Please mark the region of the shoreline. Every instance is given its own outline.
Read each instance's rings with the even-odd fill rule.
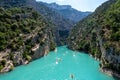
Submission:
[[[112,77],[116,79],[114,80],[120,80],[120,74],[119,74],[116,72],[110,69],[106,68],[101,68],[100,66],[100,71],[108,75],[108,76],[112,76]],[[89,56],[94,58],[94,59],[99,61],[100,63],[100,59],[95,56],[91,55],[93,54],[88,54]],[[76,51],[80,52],[80,51],[72,49],[68,47],[70,49],[74,51]],[[85,52],[87,51],[83,51],[81,52]]]
[[[110,69],[106,68],[101,68],[100,66],[100,71],[108,75],[108,76],[112,76],[112,77],[116,79],[114,80],[119,80],[120,78],[120,74],[119,74],[116,72]],[[88,55],[94,58],[94,59],[100,61],[100,59],[96,57],[91,54]]]
[[[116,79],[114,80],[120,80],[120,74],[119,74],[116,72],[108,68],[100,67],[99,66],[99,70],[104,73],[108,75],[108,76],[112,76],[112,77]],[[93,54],[88,54],[89,56],[94,58],[96,60],[100,61],[100,59],[95,56],[91,55]],[[28,61],[27,61],[23,64],[21,65],[26,65],[30,63],[31,61],[30,62]],[[0,74],[7,73],[7,72],[4,72],[0,73]],[[15,70],[13,69],[9,71],[8,72],[9,72]],[[43,57],[42,55],[40,58]],[[35,60],[31,60],[33,61]],[[75,50],[74,49],[74,51],[75,51]],[[80,52],[80,51],[79,50],[79,52]],[[16,66],[15,65],[15,67],[16,67]]]
[[[117,80],[119,80],[120,78],[120,74],[119,74],[116,72],[110,69],[104,68],[100,68],[100,71],[108,75],[113,77]]]

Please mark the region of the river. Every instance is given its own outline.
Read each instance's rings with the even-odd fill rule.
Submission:
[[[29,64],[20,66],[15,68],[13,71],[6,73],[0,75],[0,80],[114,80],[114,78],[103,73],[99,70],[99,61],[97,61],[93,58],[88,55],[81,52],[73,51],[66,48],[66,46],[61,46],[56,49],[56,51],[53,51],[48,54],[48,55],[41,58],[30,63]]]

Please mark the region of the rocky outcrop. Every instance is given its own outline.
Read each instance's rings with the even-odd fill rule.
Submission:
[[[62,32],[66,31],[70,31],[74,24],[74,22],[70,20],[65,18],[64,16],[59,13],[58,12],[56,9],[51,8],[47,6],[42,2],[37,2],[37,10],[42,14],[48,19],[52,21],[52,22],[55,26],[54,34],[55,34],[56,41],[57,45],[62,45],[62,42],[64,45],[67,37],[64,37],[67,36],[69,35],[67,34],[63,34],[65,35],[63,36],[59,36],[61,35],[60,32],[60,31],[64,31]]]
[[[47,37],[50,35],[47,35],[46,39],[49,39],[43,42],[45,43],[42,45],[39,43],[32,47],[30,51],[34,52],[33,53],[32,55],[26,55],[26,57],[24,56],[24,52],[25,48],[21,48],[21,50],[19,51],[14,51],[16,52],[10,51],[5,51],[4,53],[2,52],[0,53],[1,57],[0,55],[0,61],[2,64],[2,61],[5,61],[5,63],[3,67],[0,71],[1,72],[6,72],[10,71],[16,66],[20,65],[27,64],[31,61],[35,59],[37,59],[45,55],[47,55],[50,50],[50,46],[51,48],[50,43],[52,41],[52,37]],[[26,47],[25,45],[24,47]]]
[[[104,73],[108,74],[107,75],[115,77],[117,80],[119,80],[120,76],[120,74],[119,74],[116,72],[110,69],[106,68],[101,68],[100,70]]]
[[[0,8],[1,12],[0,18],[0,22],[2,26],[0,29],[0,49],[0,71],[1,73],[11,71],[15,66],[24,65],[22,64],[27,64],[31,61],[35,59],[37,59],[45,55],[47,55],[50,50],[54,50],[55,48],[55,39],[53,31],[54,29],[52,24],[51,24],[46,20],[44,18],[41,14],[37,13],[34,9],[28,7],[20,8],[13,8],[15,7],[8,9]],[[7,14],[6,16],[6,12],[10,12]],[[5,32],[3,29],[3,28],[6,30]],[[8,27],[9,25],[9,29]]]
[[[59,46],[60,45],[63,43],[64,45],[67,37],[65,37],[69,35],[67,34],[63,34],[66,36],[58,36],[62,34],[59,33],[59,31],[71,31],[69,30],[73,27],[74,23],[74,22],[68,19],[59,13],[58,12],[57,10],[52,8],[52,9],[47,6],[43,3],[41,2],[37,2],[34,0],[1,0],[0,7],[8,8],[17,7],[21,7],[23,8],[27,6],[27,7],[31,7],[33,8],[38,12],[44,16],[47,21],[48,19],[50,23],[54,24],[55,28],[56,28],[54,32],[54,33],[56,37],[56,42]],[[26,17],[26,15],[22,15],[22,16]]]
[[[88,53],[94,57],[99,59],[101,63],[100,62],[100,66],[103,72],[107,72],[114,76],[118,77],[118,76],[120,73],[120,48],[119,50],[120,44],[119,45],[120,35],[120,29],[119,25],[120,23],[118,17],[119,13],[120,13],[119,9],[120,5],[119,6],[120,2],[119,0],[109,0],[101,5],[101,6],[96,9],[94,13],[89,16],[78,23],[72,30],[69,37],[68,43],[68,47],[71,49],[80,51],[84,51]]]

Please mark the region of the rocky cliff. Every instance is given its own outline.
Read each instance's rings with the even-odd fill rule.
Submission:
[[[91,55],[92,55],[100,60],[101,64],[100,63],[101,70],[102,68],[104,72],[110,71],[109,73],[114,76],[116,76],[120,78],[119,73],[120,75],[120,48],[119,50],[120,45],[119,41],[120,41],[120,7],[120,0],[109,0],[96,9],[96,11],[92,14],[78,23],[75,27],[71,32],[70,36],[69,37],[68,47],[74,50],[85,51]]]
[[[48,54],[47,53],[51,50],[53,50],[55,49],[55,45],[54,38],[55,38],[53,33],[54,25],[52,24],[48,21],[40,14],[32,8],[23,6],[25,7],[20,8],[16,7],[8,8],[0,8],[0,72],[7,72],[11,70],[16,66],[29,63],[29,62],[33,60],[41,57]]]
[[[56,9],[50,8],[47,6],[42,2],[37,2],[37,6],[38,4],[37,9],[41,14],[42,14],[48,19],[52,21],[52,22],[55,26],[55,30],[56,42],[58,45],[62,45],[63,44],[64,45],[66,41],[66,39],[68,36],[69,32],[73,26],[74,25],[73,21],[70,20],[66,18],[62,15],[59,13],[58,12]],[[61,31],[62,33],[65,35],[61,35]]]
[[[43,3],[41,2],[37,2],[34,0],[1,0],[0,6],[5,7],[3,8],[18,7],[22,7],[27,6],[32,7],[41,14],[45,17],[46,17],[46,20],[48,20],[52,22],[54,24],[55,28],[55,29],[54,33],[56,37],[55,40],[56,38],[56,42],[58,45],[62,45],[62,41],[63,43],[64,44],[66,40],[66,36],[68,36],[68,33],[72,27],[73,27],[74,24],[73,21],[70,20],[66,18],[55,10],[56,9],[52,9],[48,7]],[[64,36],[61,36],[60,32],[63,32],[61,31],[66,32],[67,32],[67,34],[64,34]]]

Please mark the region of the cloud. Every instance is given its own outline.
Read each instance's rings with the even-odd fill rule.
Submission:
[[[56,1],[62,2],[65,0],[58,0]]]

